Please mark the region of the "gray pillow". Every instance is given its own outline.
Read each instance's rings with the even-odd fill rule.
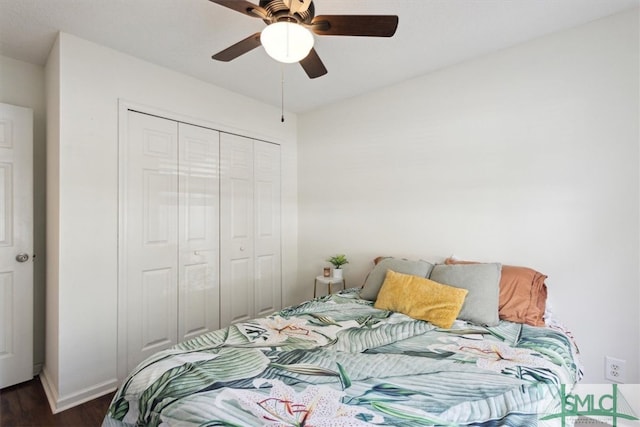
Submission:
[[[387,270],[391,270],[400,273],[413,275],[421,277],[428,278],[434,265],[422,260],[417,261],[388,257],[390,258],[385,258],[378,262],[366,278],[363,288],[360,292],[360,298],[368,300],[375,301],[382,285],[386,277]]]
[[[499,323],[498,305],[499,301],[499,285],[501,274],[501,263],[490,263],[486,264],[463,264],[449,265],[439,264],[434,267],[429,278],[435,282],[469,290],[458,318],[480,325],[494,326]]]

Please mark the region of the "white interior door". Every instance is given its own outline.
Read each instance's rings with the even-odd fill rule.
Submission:
[[[127,345],[127,370],[131,371],[143,359],[160,350],[165,349],[177,343],[178,287],[178,127],[176,122],[140,113],[129,111],[127,119],[128,123],[126,149],[123,165],[124,171],[124,224],[124,253],[122,259],[125,270]]]
[[[280,145],[259,141],[254,141],[254,169],[255,261],[255,293],[254,310],[257,317],[268,315],[281,308],[281,216]]]
[[[30,380],[33,376],[33,266],[31,257],[33,253],[33,181],[32,176],[33,114],[31,109],[4,104],[0,104],[0,388]]]
[[[221,169],[220,182],[221,195],[220,226],[221,233],[220,244],[221,255],[220,259],[221,301],[221,322],[223,327],[235,322],[247,320],[255,317],[254,306],[254,259],[253,154],[253,140],[232,134],[222,133],[220,140]]]
[[[179,301],[179,342],[219,328],[219,172],[219,132],[210,129],[179,123]]]

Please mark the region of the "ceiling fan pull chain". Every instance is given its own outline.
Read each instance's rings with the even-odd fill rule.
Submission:
[[[284,64],[281,63],[281,114],[281,121],[283,124],[285,120],[284,115]]]

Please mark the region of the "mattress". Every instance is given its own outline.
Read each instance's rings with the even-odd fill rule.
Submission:
[[[236,324],[201,336],[151,356],[132,371],[116,393],[102,426],[166,425],[195,426],[419,426],[431,425],[518,426],[538,425],[540,417],[558,410],[560,387],[568,391],[580,378],[577,348],[570,335],[557,328],[534,326],[502,320],[497,326],[485,327],[458,320],[447,330],[399,313],[374,308],[370,301],[360,299],[356,291],[345,291],[286,308],[270,316]]]

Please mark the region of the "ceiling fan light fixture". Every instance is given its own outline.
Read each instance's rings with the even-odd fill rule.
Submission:
[[[314,39],[311,31],[299,24],[294,22],[283,21],[268,25],[261,33],[260,38],[260,42],[268,54],[270,56],[277,61],[285,63],[293,63],[298,62],[305,58],[313,47],[314,43]]]

